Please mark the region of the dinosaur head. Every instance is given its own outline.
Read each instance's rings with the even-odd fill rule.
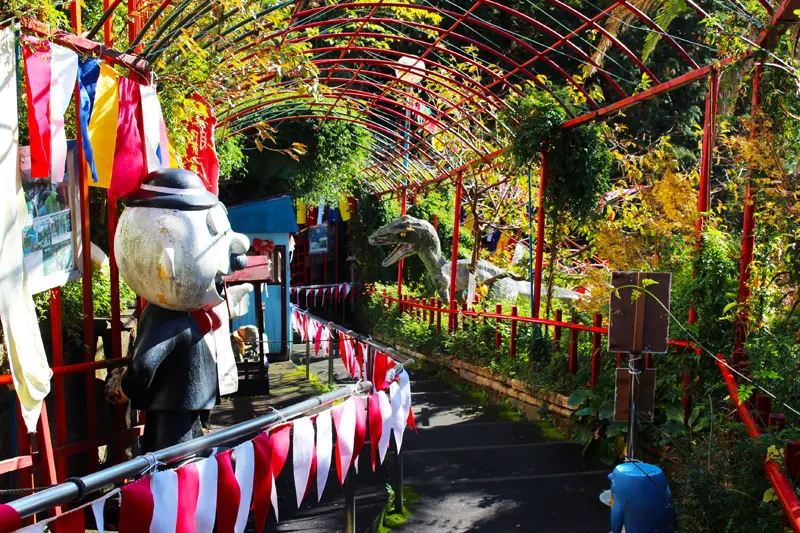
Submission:
[[[431,223],[406,215],[395,220],[371,234],[368,239],[369,243],[373,245],[388,246],[392,245],[396,247],[383,262],[384,267],[391,266],[400,260],[424,251],[433,253],[437,258],[440,253],[440,246],[438,236]]]

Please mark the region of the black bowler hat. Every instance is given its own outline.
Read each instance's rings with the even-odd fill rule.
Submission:
[[[200,177],[188,170],[176,168],[163,168],[149,173],[145,178],[139,190],[128,197],[127,205],[131,207],[146,207],[185,210],[202,210],[210,208],[218,204],[219,200],[215,195],[208,191]]]

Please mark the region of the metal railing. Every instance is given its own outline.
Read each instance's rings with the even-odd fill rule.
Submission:
[[[304,414],[316,408],[371,389],[373,385],[368,381],[363,381],[353,385],[346,385],[336,390],[212,433],[208,435],[146,454],[89,475],[69,480],[35,494],[12,501],[8,504],[24,518],[79,499],[110,486],[121,484],[151,470],[154,464],[173,462],[191,457],[219,446],[230,444],[264,430],[273,425]],[[346,505],[349,510],[353,505]]]

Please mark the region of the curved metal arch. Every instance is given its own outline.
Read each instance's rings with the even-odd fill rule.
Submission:
[[[342,91],[341,87],[331,87],[327,89],[341,96],[350,94],[373,101],[382,101],[397,106],[410,112],[416,113],[415,109],[406,104],[401,100],[393,100],[386,98],[381,99],[379,95],[354,89]],[[243,109],[233,108],[220,122],[225,123],[238,118],[248,113],[264,107],[270,105],[271,101],[263,101],[259,98],[253,98],[240,105],[254,104]],[[453,120],[446,124],[433,117],[428,118],[440,128],[451,132],[453,127],[458,131],[464,131],[471,140],[467,139],[456,133],[457,137],[468,144],[479,139],[469,129],[462,126],[460,121]],[[330,78],[330,81],[341,82],[352,81],[357,84],[380,88],[381,84],[367,80],[356,80],[341,78]],[[401,95],[427,106],[425,101],[412,93],[401,91],[396,91]],[[393,110],[389,110],[392,114],[404,119],[408,118]],[[346,69],[346,71],[357,72],[352,69]],[[281,88],[281,83],[276,86]]]
[[[336,116],[337,119],[344,120],[369,128],[373,128],[398,141],[398,144],[404,142],[404,138],[388,129],[378,124],[361,120],[355,117]],[[289,117],[281,117],[280,120],[270,119],[276,122],[281,122],[290,119],[300,120],[301,119],[321,119],[325,116],[309,115],[293,115]],[[421,150],[420,152],[424,158],[428,160],[439,170],[439,167],[434,159],[425,151]],[[253,125],[251,124],[246,127],[234,130],[234,133],[241,133],[242,130]],[[270,120],[262,121],[268,124],[272,123]],[[334,118],[333,114],[330,118]]]
[[[261,107],[262,109],[268,105],[273,105],[284,102],[293,102],[304,98],[308,98],[307,96],[294,94],[274,100]],[[431,143],[414,132],[402,126],[395,124],[391,124],[391,126],[395,126],[399,130],[409,134],[410,137],[412,137],[421,143],[423,148]],[[329,102],[309,102],[308,108],[313,108],[315,106],[322,106],[332,108],[333,104]],[[420,152],[436,167],[436,162],[430,157],[426,151],[422,150]],[[375,113],[368,109],[363,111],[379,119],[383,117]],[[478,156],[482,155],[479,150],[473,149],[473,150]],[[405,143],[407,138],[397,136]],[[375,124],[383,128],[385,127],[379,125],[376,119]],[[447,164],[451,164],[452,163],[446,160]],[[255,111],[253,114],[258,115]]]

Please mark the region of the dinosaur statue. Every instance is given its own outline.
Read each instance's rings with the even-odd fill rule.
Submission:
[[[441,254],[441,246],[437,233],[429,222],[405,215],[372,233],[368,239],[370,244],[383,246],[396,245],[396,247],[383,262],[383,266],[391,266],[400,260],[413,255],[418,255],[426,268],[428,280],[444,302],[449,304],[449,294],[451,267],[451,262],[445,261]],[[514,301],[520,296],[530,297],[530,282],[518,278],[514,275],[484,260],[478,260],[476,267],[476,281],[489,286],[488,298],[494,300],[508,299]],[[461,302],[463,293],[468,287],[470,259],[458,260],[457,273],[456,298]],[[559,287],[553,287],[553,296],[560,299],[575,300],[581,297],[580,293]],[[542,293],[546,290],[543,286]]]

